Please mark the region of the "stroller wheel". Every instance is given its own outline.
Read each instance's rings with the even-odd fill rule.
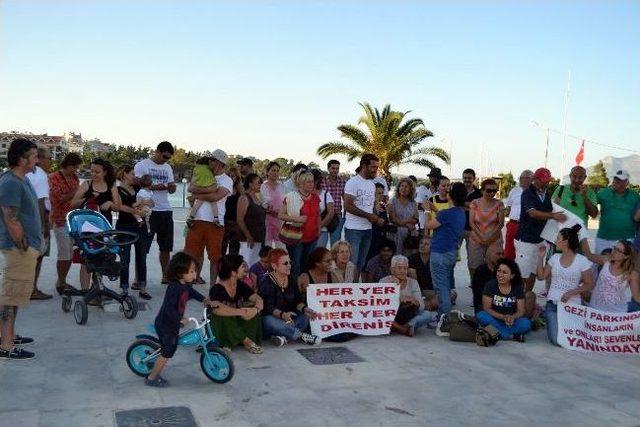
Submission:
[[[86,303],[81,298],[75,302],[74,307],[74,316],[77,324],[82,325],[86,323],[88,318],[88,309]]]
[[[69,312],[71,309],[72,302],[72,298],[71,297],[67,295],[63,295],[62,298],[62,305],[61,303],[62,311],[65,312]]]
[[[137,301],[134,296],[130,295],[126,295],[122,302],[123,313],[126,319],[132,319],[136,317],[138,310],[138,305]]]

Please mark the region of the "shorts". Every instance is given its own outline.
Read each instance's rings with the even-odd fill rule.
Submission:
[[[174,227],[172,211],[152,211],[149,221],[150,231],[150,242],[153,240],[155,234],[160,253],[161,252],[173,252]],[[148,249],[152,246],[149,244]]]
[[[192,255],[201,261],[204,256],[205,247],[207,252],[208,258],[211,262],[217,262],[220,258],[222,254],[222,245],[225,229],[224,227],[215,224],[211,222],[199,220],[194,220],[192,226],[189,230],[186,237],[184,251]]]
[[[526,279],[535,274],[537,269],[538,255],[538,248],[542,243],[537,244],[533,243],[523,242],[515,239],[514,242],[516,253],[516,257],[515,261],[520,269],[523,279]]]
[[[71,261],[73,252],[73,245],[72,240],[65,225],[60,227],[55,227],[53,231],[56,240],[57,252],[57,261]]]
[[[0,306],[9,306],[18,307],[25,306],[29,301],[33,290],[33,286],[35,278],[35,269],[40,252],[30,246],[26,252],[16,248],[8,250],[2,250],[5,261],[2,284],[0,291]]]
[[[502,245],[502,240],[500,239],[488,246],[484,246],[477,243],[470,239],[469,239],[467,247],[467,263],[469,269],[475,269],[477,268],[486,262],[486,255],[488,248],[494,245],[498,245],[501,249]]]
[[[162,357],[164,357],[168,359],[173,357],[177,349],[178,334],[174,334],[168,333],[169,334],[162,333],[158,331],[158,337],[160,341],[161,345],[160,353]]]

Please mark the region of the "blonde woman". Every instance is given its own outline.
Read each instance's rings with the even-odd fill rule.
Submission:
[[[415,184],[410,178],[403,178],[398,183],[396,194],[387,206],[387,211],[389,215],[390,222],[398,227],[395,234],[396,254],[403,254],[404,250],[404,242],[411,232],[415,231],[418,223],[418,206],[415,200]]]
[[[351,255],[352,253],[350,244],[346,240],[342,240],[335,243],[331,248],[331,254],[333,259],[332,270],[337,282],[346,283],[354,283],[356,279],[356,267],[354,263],[350,261]]]

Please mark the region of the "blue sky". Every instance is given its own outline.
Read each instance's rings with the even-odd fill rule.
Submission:
[[[530,124],[531,119],[561,130],[568,71],[572,72],[568,132],[602,143],[640,150],[640,69],[639,62],[640,28],[638,1],[514,2],[423,2],[335,1],[313,2],[257,1],[252,2],[162,1],[1,1],[0,7],[0,130],[23,130],[60,134],[68,129],[108,142],[153,145],[164,138],[191,150],[222,148],[231,153],[320,161],[314,152],[321,143],[338,139],[337,124],[355,122],[361,114],[358,102],[367,101],[380,108],[387,103],[422,119],[437,136],[428,141],[452,149],[454,177],[468,166],[494,173],[541,166],[544,153],[544,133]],[[631,153],[586,144],[586,165],[607,155],[624,156]],[[550,165],[555,175],[560,169],[561,135],[551,134]],[[567,139],[568,164],[574,158],[579,141]],[[426,170],[406,166],[399,172],[426,175]]]

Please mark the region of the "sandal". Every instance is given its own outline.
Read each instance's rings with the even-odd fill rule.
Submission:
[[[148,292],[144,291],[140,291],[139,293],[139,297],[145,300],[151,300],[152,298],[150,294]]]
[[[59,295],[63,295],[64,291],[69,290],[75,290],[75,288],[67,283],[63,283],[61,286],[59,282],[56,282],[55,288]]]
[[[263,349],[255,343],[254,342],[250,342],[252,343],[248,345],[244,345],[245,348],[249,353],[254,354],[261,354],[263,353]]]

